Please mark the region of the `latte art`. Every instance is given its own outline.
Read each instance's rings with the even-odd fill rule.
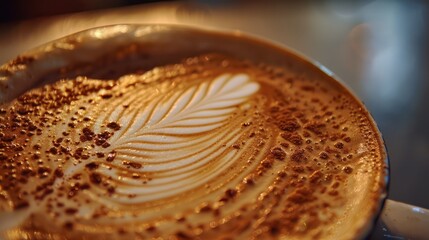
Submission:
[[[106,101],[96,107],[87,106],[87,112],[100,113],[95,120],[94,128],[96,133],[102,131],[102,123],[117,122],[121,127],[109,140],[110,146],[105,149],[115,151],[115,160],[105,164],[107,168],[97,168],[94,172],[100,173],[103,178],[114,178],[117,185],[115,191],[114,198],[107,200],[113,203],[129,204],[142,203],[178,195],[199,186],[203,185],[219,175],[234,163],[241,156],[235,151],[230,151],[227,146],[232,146],[244,132],[240,128],[240,123],[250,120],[250,117],[232,117],[251,107],[247,101],[259,88],[258,83],[251,81],[247,75],[243,74],[230,75],[224,74],[213,80],[201,81],[197,85],[182,89],[176,89],[168,82],[160,86],[148,87],[144,86],[136,87],[113,101]],[[94,162],[103,164],[103,160]],[[203,170],[210,167],[210,171]],[[145,178],[142,183],[141,176]]]
[[[250,239],[352,238],[355,231],[361,231],[367,218],[376,207],[373,200],[379,198],[385,154],[373,124],[359,102],[345,90],[326,76],[307,67],[291,65],[277,66],[218,53],[204,53],[181,58],[177,62],[160,64],[150,70],[127,72],[120,77],[104,80],[87,77],[99,74],[97,68],[85,70],[87,76],[55,81],[33,89],[0,106],[0,237],[8,239]],[[81,73],[79,66],[60,71]],[[111,58],[125,55],[118,50]]]
[[[21,151],[29,156],[24,159],[21,175],[41,178],[35,182],[24,182],[15,187],[29,197],[16,202],[15,209],[22,212],[23,217],[15,217],[13,225],[18,225],[30,216],[44,218],[45,213],[54,214],[62,227],[74,229],[97,225],[97,233],[113,227],[122,229],[121,224],[132,224],[132,228],[147,228],[160,220],[159,214],[170,214],[179,207],[178,203],[187,201],[205,205],[207,200],[215,195],[236,195],[236,190],[227,186],[239,182],[254,170],[245,166],[257,165],[268,154],[270,145],[264,146],[266,134],[262,132],[255,133],[256,126],[262,129],[255,117],[260,116],[260,107],[255,105],[262,84],[255,80],[254,73],[219,71],[188,75],[187,71],[194,71],[194,64],[183,67],[182,71],[168,67],[151,71],[143,75],[129,75],[115,81],[94,80],[83,78],[62,81],[25,94],[9,106],[6,117],[12,121],[17,118],[23,121],[23,127],[19,135],[13,134],[14,142],[22,142]],[[185,210],[167,218],[184,218],[192,211],[206,211],[187,206]],[[163,79],[166,72],[177,72],[175,78]],[[35,204],[46,207],[34,208]],[[15,195],[8,194],[12,201]],[[4,184],[7,191],[9,184]]]

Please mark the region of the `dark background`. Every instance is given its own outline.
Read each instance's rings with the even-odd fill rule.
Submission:
[[[154,2],[161,2],[163,1],[149,0],[15,0],[11,1],[0,1],[0,22],[12,22],[27,19],[32,19],[40,17],[63,14],[87,11],[101,9],[106,9],[130,5]]]
[[[85,0],[65,1],[43,0],[16,0],[0,3],[0,64],[14,57],[21,52],[46,42],[74,32],[97,26],[120,23],[164,23],[183,24],[243,31],[288,46],[321,63],[331,70],[363,100],[375,119],[383,135],[389,152],[391,164],[391,182],[389,198],[429,209],[429,56],[429,1],[391,1],[387,0],[343,1],[302,1],[298,3],[290,1],[185,1]]]

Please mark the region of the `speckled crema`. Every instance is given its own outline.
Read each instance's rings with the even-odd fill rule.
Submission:
[[[349,238],[366,223],[360,221],[373,214],[379,194],[385,154],[375,127],[360,103],[338,84],[312,73],[236,59],[222,54],[207,54],[184,59],[174,64],[159,66],[151,70],[110,80],[99,80],[82,77],[58,81],[32,90],[0,106],[0,217],[8,222],[0,223],[3,237],[11,239],[96,239],[256,239]]]

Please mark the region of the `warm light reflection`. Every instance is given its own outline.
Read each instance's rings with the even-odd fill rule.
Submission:
[[[1,49],[0,56],[0,65],[15,57],[20,53],[58,38],[91,28],[109,25],[129,23],[160,23],[175,24],[179,23],[176,17],[177,3],[165,3],[163,4],[151,4],[140,6],[132,6],[119,9],[115,11],[109,10],[104,10],[96,12],[86,12],[38,20],[36,25],[33,20],[26,22],[19,23],[12,29],[8,33],[4,38],[0,33],[0,45]],[[107,36],[102,30],[98,30],[94,31],[94,37]],[[125,26],[117,26],[120,28]]]
[[[158,32],[163,30],[167,30],[167,27],[163,26],[150,26],[146,27],[142,27],[135,30],[134,35],[134,36],[139,37],[141,37],[150,33],[154,32]]]
[[[90,33],[90,35],[98,39],[108,39],[120,34],[125,33],[127,32],[129,27],[126,25],[117,25],[115,26],[100,28],[93,30]]]

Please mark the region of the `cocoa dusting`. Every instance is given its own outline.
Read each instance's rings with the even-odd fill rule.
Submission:
[[[253,63],[247,60],[236,60],[216,53],[191,58],[166,66],[156,66],[155,70],[141,68],[135,71],[131,68],[128,77],[123,78],[119,69],[104,69],[98,76],[102,79],[122,79],[116,80],[94,80],[83,77],[69,79],[74,75],[91,76],[94,65],[66,67],[53,74],[63,80],[34,89],[9,102],[0,105],[0,187],[7,197],[0,197],[0,201],[10,202],[14,209],[37,209],[37,218],[31,214],[25,221],[25,231],[39,233],[47,229],[43,222],[35,223],[36,219],[45,219],[51,232],[86,238],[115,238],[144,239],[157,238],[188,239],[237,238],[276,239],[281,236],[299,239],[318,239],[333,238],[329,231],[350,205],[346,191],[354,189],[355,168],[361,159],[356,150],[360,143],[369,150],[367,161],[372,171],[365,174],[372,186],[383,186],[382,180],[378,180],[381,171],[385,171],[384,156],[376,130],[359,103],[340,87],[300,67],[295,69],[295,62],[279,67]],[[246,100],[228,109],[222,107],[212,112],[221,112],[219,126],[209,124],[200,126],[210,129],[190,134],[179,132],[180,124],[195,121],[191,118],[177,118],[183,122],[168,124],[174,131],[164,131],[159,124],[153,134],[169,141],[161,143],[153,142],[150,135],[133,135],[132,131],[135,126],[146,128],[145,122],[152,120],[140,118],[141,111],[154,111],[155,115],[163,113],[155,107],[181,98],[175,93],[182,93],[189,97],[188,107],[205,97],[196,93],[202,88],[202,94],[212,91],[210,81],[226,72],[230,73],[218,90],[222,90],[236,73],[248,74],[251,82],[258,83],[259,89]],[[129,43],[122,51],[97,59],[96,66],[110,66],[131,59],[150,61],[150,57],[135,50],[141,48],[146,52],[148,47]],[[367,208],[358,212],[363,218],[371,215],[376,206],[370,198],[379,199],[380,191],[368,192]],[[189,164],[188,157],[201,156],[201,160]],[[90,217],[79,223],[87,209],[91,209]],[[201,149],[197,149],[198,141],[210,141]],[[164,114],[185,113],[180,109],[173,109]],[[168,187],[171,179],[178,187],[170,191]],[[145,214],[158,214],[156,218],[141,218]],[[26,64],[27,59],[16,59],[15,64]],[[230,90],[235,91],[248,82],[242,82]],[[199,117],[204,116],[199,108],[193,114]],[[164,151],[163,147],[175,149],[170,154]],[[142,145],[149,151],[134,151]],[[122,219],[129,219],[131,224],[122,224]],[[153,106],[152,97],[159,102]]]
[[[323,174],[320,170],[314,172],[310,175],[309,180],[310,178],[310,183],[314,184],[319,183],[321,183],[321,179],[322,180],[324,175]]]
[[[292,194],[290,194],[287,199],[294,203],[299,204],[303,204],[303,203],[315,200],[315,198],[312,193],[311,189],[306,187],[296,189]]]
[[[100,96],[104,99],[108,99],[112,97],[114,95],[110,94],[103,94]]]
[[[135,169],[139,169],[142,168],[142,164],[136,162],[124,161],[123,160],[122,164],[128,166],[129,166]]]
[[[352,173],[353,170],[354,169],[349,166],[347,166],[343,168],[343,171],[348,174]]]
[[[175,234],[176,236],[179,240],[184,239],[184,240],[188,239],[192,239],[193,238],[184,232],[180,231]]]
[[[18,65],[27,65],[35,61],[37,59],[33,56],[28,56],[23,55],[16,57],[16,58],[8,63],[9,66]]]
[[[238,144],[233,144],[232,147],[236,149],[240,149],[240,145]]]
[[[67,208],[63,211],[68,215],[73,215],[78,212],[78,209],[74,208]]]
[[[105,131],[101,133],[96,135],[95,139],[94,140],[96,145],[98,146],[102,146],[104,144],[108,144],[107,141],[112,135],[110,132],[106,131]]]
[[[93,183],[98,185],[99,184],[102,182],[102,178],[100,174],[96,173],[91,173],[90,176],[90,181]]]
[[[107,192],[110,194],[114,194],[116,190],[115,191],[115,187],[111,186],[110,185],[107,189]]]
[[[289,133],[283,133],[282,132],[281,137],[284,139],[295,145],[301,145],[303,144],[303,140],[301,136],[297,134]]]
[[[54,175],[58,178],[60,178],[64,176],[63,170],[61,168],[57,168],[56,170],[55,168]]]
[[[276,148],[271,149],[271,153],[274,157],[276,159],[280,160],[284,160],[286,156],[286,153],[280,148],[276,147]]]
[[[95,134],[92,130],[87,127],[86,127],[82,129],[82,134],[80,138],[82,142],[88,141],[92,141],[95,135]]]
[[[334,146],[339,149],[343,149],[344,148],[344,144],[340,142],[339,142],[334,145]]]
[[[53,147],[49,149],[49,152],[54,155],[56,155],[58,152],[57,148]]]
[[[121,128],[119,124],[115,122],[111,122],[107,124],[107,127],[116,131],[120,129]]]
[[[51,170],[49,167],[39,167],[37,171],[38,174],[40,178],[45,178],[50,174]]]
[[[74,224],[71,222],[65,222],[63,226],[64,226],[64,228],[68,230],[72,230],[74,228]]]
[[[93,170],[98,168],[99,166],[99,164],[95,162],[92,162],[87,164],[86,163],[85,167],[90,170]]]
[[[235,189],[229,189],[225,191],[225,196],[228,198],[234,198],[236,196],[237,192]]]
[[[14,208],[14,210],[22,209],[25,208],[29,207],[29,203],[26,201],[20,201],[16,203],[13,208]]]
[[[306,124],[305,124],[304,128],[318,135],[322,134],[326,126],[327,125],[319,122],[310,122]]]
[[[300,128],[300,126],[297,121],[293,119],[288,119],[290,120],[281,120],[278,124],[278,126],[281,130],[290,132],[294,132]]]
[[[303,162],[307,160],[307,158],[304,153],[305,151],[301,149],[295,151],[294,152],[291,156],[291,159],[296,162]]]
[[[329,158],[329,156],[326,152],[322,152],[319,154],[319,158],[324,159],[325,160]]]
[[[108,148],[110,145],[110,143],[106,142],[104,142],[101,146],[104,148]]]
[[[116,155],[116,151],[112,150],[114,151],[111,151],[108,155],[106,159],[106,161],[111,162],[115,159]],[[104,154],[103,155],[104,157]]]

